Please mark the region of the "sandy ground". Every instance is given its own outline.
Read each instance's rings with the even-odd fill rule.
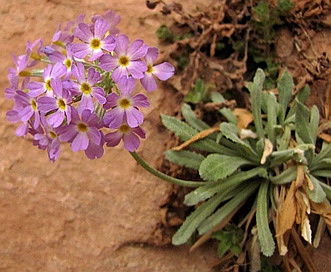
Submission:
[[[88,160],[83,153],[73,153],[68,146],[63,148],[61,158],[55,163],[49,163],[46,153],[32,146],[32,142],[14,136],[16,125],[6,121],[5,114],[12,106],[11,102],[7,101],[2,93],[0,99],[0,271],[118,271],[193,271],[210,271],[210,264],[215,258],[215,252],[206,247],[189,254],[187,247],[156,247],[160,239],[159,227],[161,218],[159,205],[167,195],[170,186],[142,170],[121,146],[107,151],[101,159],[92,161]],[[83,12],[88,16],[96,13],[101,14],[110,9],[120,13],[123,18],[119,28],[132,39],[141,38],[149,45],[159,45],[154,31],[165,19],[158,12],[146,9],[144,0],[103,1],[79,0],[66,1],[58,0],[50,1],[22,0],[10,1],[0,0],[0,61],[0,89],[7,87],[7,68],[13,64],[11,54],[22,54],[27,40],[34,41],[41,36],[45,43],[49,42],[58,24],[74,19]],[[147,137],[139,151],[153,165],[161,155],[169,135],[160,128],[159,115],[161,111],[165,112],[170,111],[166,101],[167,91],[164,87],[150,95],[152,105],[148,110],[144,128],[147,132]],[[187,5],[192,1],[182,1]]]

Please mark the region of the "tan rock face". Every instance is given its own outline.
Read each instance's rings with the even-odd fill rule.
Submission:
[[[23,54],[26,42],[41,37],[46,45],[50,40],[59,23],[64,24],[69,20],[74,20],[80,13],[86,13],[87,18],[96,13],[102,14],[109,8],[121,14],[122,20],[119,27],[131,39],[140,38],[150,45],[157,46],[158,42],[154,32],[164,19],[157,11],[148,10],[145,6],[145,1],[126,0],[122,1],[8,1],[0,0],[0,57],[1,61],[0,72],[0,112],[0,271],[7,271],[210,271],[210,261],[215,251],[199,251],[189,254],[187,248],[159,248],[152,246],[144,247],[139,245],[160,243],[155,233],[160,221],[159,203],[167,194],[169,185],[153,177],[140,168],[126,151],[121,147],[106,150],[105,156],[98,160],[89,161],[83,153],[73,153],[68,146],[63,146],[61,158],[56,163],[49,163],[46,153],[33,146],[31,140],[15,137],[14,132],[17,126],[6,121],[5,114],[13,105],[5,99],[3,91],[8,85],[7,76],[7,69],[13,65],[11,54]],[[168,134],[159,132],[159,115],[163,108],[170,112],[164,99],[167,90],[160,89],[149,96],[153,106],[146,112],[146,124],[147,138],[140,149],[147,161],[153,164],[162,154]]]

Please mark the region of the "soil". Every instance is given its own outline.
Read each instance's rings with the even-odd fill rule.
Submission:
[[[82,153],[73,153],[68,146],[63,146],[60,159],[54,163],[49,162],[46,153],[33,146],[31,140],[15,137],[14,133],[17,126],[6,121],[6,112],[13,106],[1,94],[0,104],[0,271],[120,271],[156,271],[169,272],[173,271],[194,272],[214,271],[212,267],[217,261],[215,246],[209,242],[191,253],[188,246],[175,247],[170,244],[172,229],[165,226],[165,205],[174,190],[173,186],[158,179],[143,170],[121,146],[107,150],[101,159],[91,161]],[[168,22],[169,18],[164,16],[157,10],[148,9],[144,0],[103,1],[81,0],[65,1],[61,0],[27,1],[23,0],[11,1],[0,0],[0,57],[1,61],[0,74],[0,89],[4,90],[8,86],[7,69],[13,65],[11,54],[22,55],[27,41],[33,41],[41,37],[46,44],[50,41],[58,25],[74,19],[84,12],[87,18],[95,14],[104,14],[109,8],[121,15],[120,31],[132,39],[141,38],[150,46],[158,46],[161,51],[166,49],[166,45],[160,43],[154,32],[161,24]],[[310,100],[310,104],[317,104],[323,113],[324,120],[328,120],[331,116],[329,107],[323,111],[323,98],[330,99],[330,74],[328,69],[323,70],[322,76],[317,76],[322,62],[310,62],[311,57],[320,60],[325,51],[324,59],[330,59],[329,29],[313,36],[314,42],[320,46],[303,48],[306,58],[297,65],[298,56],[292,46],[293,33],[286,29],[280,29],[280,37],[290,37],[279,43],[278,57],[298,79],[311,84],[315,93]],[[160,84],[159,89],[150,95],[151,107],[144,112],[146,117],[143,127],[147,132],[147,137],[137,152],[156,168],[162,164],[164,150],[172,139],[170,134],[160,123],[160,113],[173,114],[182,102],[178,97],[177,83],[173,81],[171,86],[167,84]],[[311,252],[319,271],[330,271],[329,253],[330,239],[325,235],[318,250]],[[202,3],[206,5],[214,1],[185,0],[180,2],[187,11]],[[234,84],[222,78],[222,83],[226,82],[237,87],[238,81]],[[330,23],[324,17],[326,29],[330,28]]]

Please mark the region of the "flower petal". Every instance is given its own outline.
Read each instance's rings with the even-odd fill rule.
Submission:
[[[100,68],[101,68],[106,71],[110,71],[114,69],[119,66],[118,61],[118,59],[116,57],[112,56],[109,54],[105,54],[101,56],[99,60],[100,62]]]
[[[120,127],[123,121],[125,112],[117,107],[113,109],[105,114],[103,120],[104,122],[109,128],[116,129]]]
[[[129,132],[131,133],[124,134],[123,138],[124,144],[125,149],[129,151],[129,152],[133,152],[139,147],[140,143],[139,137],[134,134],[135,133]]]
[[[157,87],[156,81],[155,80],[152,74],[146,72],[144,77],[140,79],[140,81],[142,85],[145,89],[147,92],[151,92],[155,90]]]
[[[80,150],[86,150],[89,144],[89,140],[87,135],[88,134],[79,132],[73,140],[72,144],[71,142],[71,147],[74,152],[76,152]]]
[[[149,47],[147,53],[144,58],[145,58],[146,64],[149,65],[153,65],[157,59],[158,55],[158,48],[154,47]]]
[[[147,67],[145,63],[143,61],[139,60],[135,61],[130,61],[130,63],[127,68],[128,70],[131,74],[133,78],[138,79],[143,78],[144,76],[144,72],[147,71]]]
[[[133,107],[132,109],[126,111],[127,123],[131,128],[137,127],[138,126],[143,123],[144,118],[143,115],[138,109]]]
[[[138,40],[133,41],[127,53],[128,58],[131,60],[136,60],[144,57],[146,54],[148,50],[148,47],[145,43],[144,45],[144,41],[140,39],[136,39]]]
[[[107,144],[107,146],[112,147],[117,146],[120,142],[122,138],[123,134],[118,131],[114,132],[112,132],[107,134],[106,136],[105,134],[105,141]]]
[[[161,80],[166,80],[173,76],[175,70],[173,66],[169,63],[168,62],[164,62],[160,64],[153,67],[153,74]]]
[[[146,96],[142,94],[138,94],[134,96],[133,95],[132,99],[134,102],[134,106],[147,108],[148,106],[149,108],[150,104]]]

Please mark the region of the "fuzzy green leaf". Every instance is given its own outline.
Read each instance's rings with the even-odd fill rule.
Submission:
[[[261,111],[262,107],[261,102],[262,104],[262,91],[263,83],[265,79],[265,75],[262,69],[258,69],[256,73],[253,82],[248,83],[248,89],[251,95],[252,113],[253,113],[254,121],[256,132],[259,138],[263,138],[264,136],[263,126],[262,119],[262,115]]]
[[[298,101],[296,101],[297,107],[295,118],[295,129],[297,134],[304,143],[309,143],[313,144],[315,143],[314,138],[315,138],[310,130],[309,118],[310,114],[309,113],[309,109],[304,105]]]
[[[318,166],[317,164],[316,167],[310,167],[310,171],[313,172],[315,170],[327,169],[330,170],[331,168],[331,158],[324,158],[326,159],[319,160]]]
[[[217,181],[218,180],[223,179],[232,174],[241,166],[251,164],[251,162],[244,158],[224,155],[218,154],[209,154],[203,161],[200,166],[199,171],[200,176],[205,180]]]
[[[331,199],[331,187],[328,185],[322,182],[320,182],[320,184],[326,194],[327,198],[330,199]]]
[[[199,234],[203,234],[209,231],[214,227],[217,225],[225,218],[242,203],[258,188],[259,182],[260,181],[252,181],[254,182],[249,182],[242,186],[238,187],[234,190],[236,193],[232,199],[227,202],[223,205],[214,213],[203,222],[198,228]]]
[[[250,170],[236,173],[225,179],[218,182],[209,182],[205,185],[198,188],[193,191],[185,196],[184,204],[190,206],[195,205],[209,198],[218,193],[222,193],[226,197],[229,192],[234,188],[238,186],[243,182],[257,176],[263,177],[267,177],[267,171],[262,167],[257,167]]]
[[[291,128],[289,126],[285,126],[283,132],[282,136],[276,140],[278,146],[278,150],[280,151],[285,150],[290,147],[289,146],[289,145],[291,137]]]
[[[183,166],[197,170],[198,170],[201,163],[205,158],[203,155],[190,151],[185,150],[177,151],[169,150],[165,152],[165,155],[166,159],[178,165]]]
[[[191,126],[199,131],[202,131],[210,128],[211,127],[196,116],[196,115],[188,104],[184,103],[181,108],[183,116],[188,124],[192,125]]]
[[[313,150],[314,149],[314,145],[310,144],[300,144],[294,148],[290,148],[285,150],[271,152],[273,153],[270,155],[271,159],[270,167],[274,167],[282,164],[286,162],[291,159],[293,159],[302,164],[307,164],[307,162],[305,156],[305,151]]]
[[[310,170],[312,171],[317,169],[323,169],[324,167],[321,163],[324,159],[328,159],[331,158],[331,144],[329,143],[323,142],[321,150],[317,155],[312,161],[310,165]],[[323,168],[320,168],[321,166]]]
[[[279,174],[275,176],[270,176],[269,179],[273,184],[280,185],[284,184],[289,183],[295,180],[297,175],[297,167],[295,166],[293,166],[283,171]]]
[[[272,93],[270,93],[267,98],[267,132],[268,138],[271,142],[275,146],[276,138],[275,134],[276,136],[275,130],[277,123],[277,108],[278,104],[275,95]]]
[[[219,194],[205,202],[187,217],[182,225],[175,234],[172,238],[172,243],[175,245],[180,245],[186,243],[190,238],[196,230],[199,225],[211,214],[212,214],[219,204],[223,201],[224,197],[222,194]]]
[[[236,145],[239,149],[238,151],[243,155],[244,155],[243,152],[245,153],[246,157],[257,157],[257,156],[256,152],[252,149],[250,145],[239,138],[238,133],[238,129],[236,125],[235,124],[227,123],[224,122],[220,124],[220,130],[223,136],[228,139],[235,143]]]
[[[275,243],[273,239],[272,234],[269,227],[268,214],[268,192],[269,182],[264,181],[261,185],[258,194],[257,198],[256,213],[256,220],[258,233],[258,237],[261,248],[261,252],[266,256],[268,257],[272,256],[273,253],[275,248]]]
[[[286,111],[293,94],[292,94],[294,87],[293,79],[287,69],[285,69],[285,70],[279,81],[277,85],[277,88],[279,92],[279,102],[280,104],[283,108]]]
[[[225,108],[221,108],[219,111],[227,120],[229,122],[235,124],[237,124],[237,118],[229,108],[223,107]],[[221,103],[225,102],[225,100],[223,96],[220,93],[216,92],[212,92],[211,95],[211,100],[216,103]]]
[[[302,89],[300,89],[296,96],[296,98],[299,102],[304,103],[308,98],[311,92],[310,89],[309,85],[305,85]]]
[[[315,144],[317,137],[318,133],[319,121],[320,119],[319,112],[318,108],[314,105],[311,109],[310,116],[310,121],[309,128],[311,135],[311,139],[312,137],[313,144]]]
[[[308,193],[311,200],[317,203],[322,203],[326,196],[326,194],[320,184],[320,181],[312,175],[310,174],[308,174],[310,180],[314,187],[314,189],[312,190],[308,190]]]
[[[264,71],[260,68],[258,68],[253,79],[253,83],[262,90],[265,79],[265,75]]]
[[[198,131],[187,124],[174,117],[169,116],[161,114],[161,118],[163,125],[177,135],[183,141],[187,141],[192,138],[192,137],[198,133]],[[203,139],[199,141],[192,144],[191,145],[191,146],[204,151],[217,153],[228,154],[233,154],[233,151],[225,147],[218,144],[214,141],[210,139]]]
[[[311,174],[317,177],[321,177],[330,178],[331,176],[331,169],[319,169],[312,171]]]

